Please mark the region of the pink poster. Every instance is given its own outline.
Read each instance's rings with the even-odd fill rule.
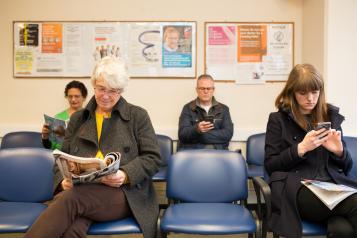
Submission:
[[[235,34],[235,27],[233,26],[210,26],[208,30],[209,37],[207,38],[209,39],[208,42],[209,45],[230,45],[234,44],[236,32]]]

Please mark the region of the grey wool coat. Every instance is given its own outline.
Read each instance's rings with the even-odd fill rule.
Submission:
[[[139,224],[143,232],[144,238],[151,238],[155,237],[157,220],[159,213],[159,208],[155,192],[151,178],[157,172],[161,162],[160,155],[160,151],[155,133],[149,117],[145,110],[137,106],[128,103],[122,96],[114,107],[112,111],[108,126],[102,133],[100,141],[98,144],[95,114],[95,110],[97,105],[94,96],[85,108],[73,114],[70,120],[62,147],[62,151],[73,155],[85,157],[94,157],[100,147],[104,156],[109,152],[116,151],[122,153],[120,169],[126,172],[129,179],[130,183],[122,186],[122,188],[126,197],[133,215]],[[63,178],[56,172],[54,186],[57,187]]]

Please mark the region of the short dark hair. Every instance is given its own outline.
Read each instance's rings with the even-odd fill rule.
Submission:
[[[68,96],[68,92],[71,88],[75,88],[79,89],[83,97],[86,98],[88,93],[86,86],[81,82],[79,81],[74,80],[70,82],[66,85],[64,93],[66,98]]]
[[[201,75],[197,78],[197,82],[198,81],[204,78],[210,79],[210,80],[214,81],[213,77],[211,75],[207,74],[203,74]]]

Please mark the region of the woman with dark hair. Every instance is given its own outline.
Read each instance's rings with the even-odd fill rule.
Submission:
[[[75,112],[81,109],[82,109],[83,105],[88,93],[86,86],[81,82],[73,80],[66,85],[64,93],[65,97],[68,101],[70,107],[61,112],[55,115],[55,118],[60,119],[65,121],[69,120],[70,116]],[[50,141],[49,138],[49,129],[48,124],[44,124],[42,130],[42,142],[44,147],[48,149],[59,149],[61,148],[61,144],[56,142]]]
[[[331,210],[300,181],[307,179],[345,185],[357,189],[357,180],[347,176],[352,166],[352,160],[343,140],[341,124],[345,118],[339,114],[339,108],[326,103],[323,78],[313,66],[308,64],[300,64],[295,66],[291,72],[284,88],[277,98],[275,104],[279,111],[270,114],[266,132],[265,155],[265,168],[270,176],[269,181],[272,194],[272,216],[269,221],[270,228],[277,234],[290,238],[302,237],[301,219],[317,222],[327,222],[328,237],[342,238],[346,237],[357,238],[357,193],[348,197]],[[321,128],[316,127],[319,122],[331,122],[331,129]]]

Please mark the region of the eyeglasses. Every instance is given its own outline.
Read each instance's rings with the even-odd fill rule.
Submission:
[[[212,91],[216,88],[212,87],[198,87],[197,89],[201,91],[207,91],[205,90],[209,91]]]
[[[119,94],[120,90],[118,89],[106,89],[105,87],[101,87],[99,86],[94,88],[96,92],[100,95],[104,95],[105,94],[111,97],[113,97]]]
[[[82,97],[82,95],[70,95],[66,96],[68,99],[78,99]]]

